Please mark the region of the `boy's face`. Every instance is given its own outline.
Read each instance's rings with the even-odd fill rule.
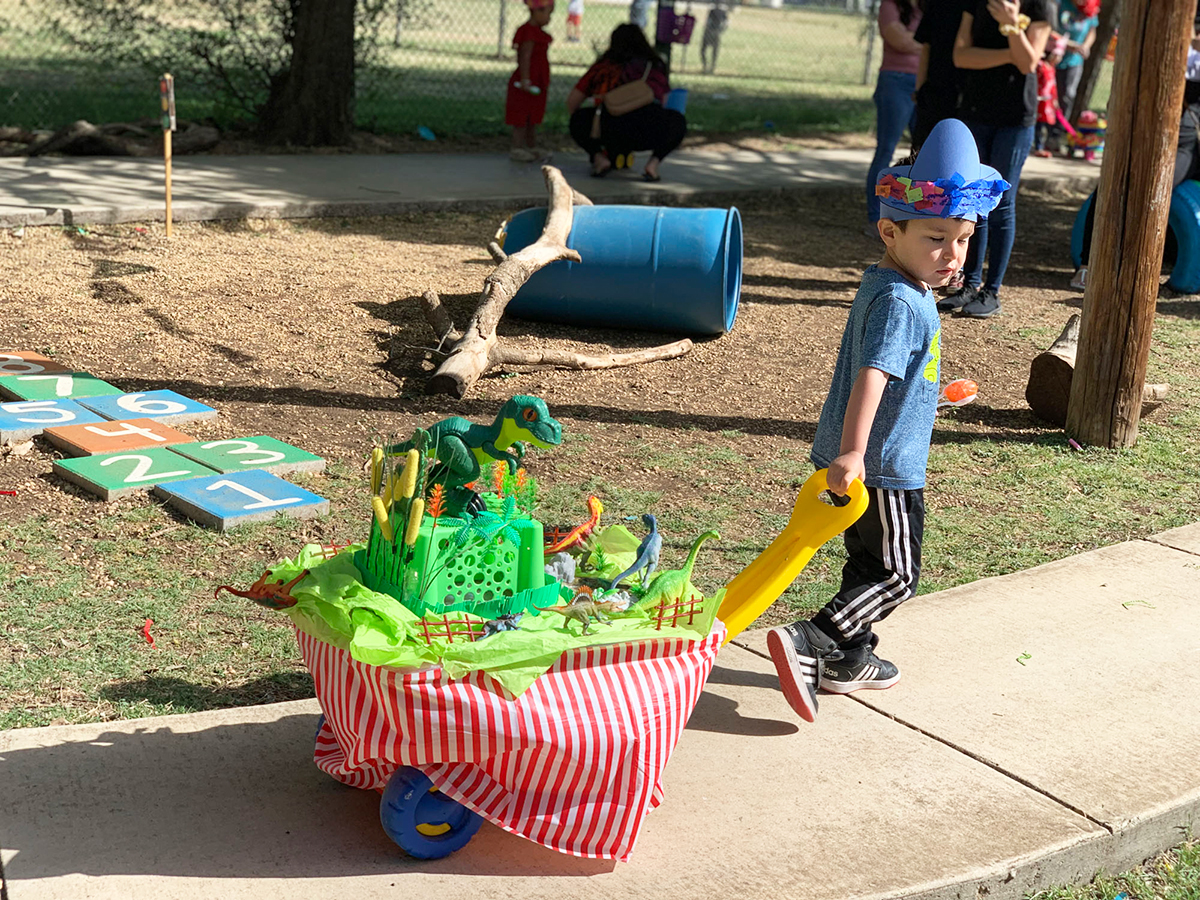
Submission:
[[[970,237],[974,233],[975,223],[962,219],[908,219],[903,230],[898,223],[888,219],[879,219],[880,234],[891,256],[908,274],[932,287],[944,286],[965,262]]]
[[[549,23],[554,9],[553,2],[536,9],[531,10],[531,18],[538,26],[544,26]]]

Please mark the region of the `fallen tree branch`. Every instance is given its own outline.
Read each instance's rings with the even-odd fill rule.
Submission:
[[[626,353],[614,353],[602,355],[592,355],[560,350],[527,350],[497,345],[492,354],[490,363],[494,366],[506,365],[549,366],[581,370],[597,370],[636,365],[649,362],[675,358],[686,354],[692,349],[693,343],[690,339],[683,339],[676,342]]]
[[[564,350],[516,348],[500,344],[496,329],[509,303],[529,278],[544,266],[563,259],[581,262],[580,254],[565,245],[572,226],[575,206],[591,206],[591,200],[571,187],[558,169],[544,165],[542,169],[549,195],[548,210],[542,234],[535,243],[507,255],[495,239],[486,248],[498,265],[485,280],[478,307],[464,331],[459,332],[434,291],[427,291],[422,298],[425,317],[440,340],[439,349],[447,341],[454,343],[446,359],[440,363],[427,384],[427,392],[450,394],[461,398],[484,373],[496,366],[548,366],[581,370],[608,369],[679,357],[692,350],[693,342],[688,339],[632,352],[591,355]]]

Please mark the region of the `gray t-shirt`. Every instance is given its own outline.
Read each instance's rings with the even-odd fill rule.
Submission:
[[[874,265],[867,269],[852,305],[843,336],[830,390],[820,417],[810,459],[819,468],[827,467],[839,454],[845,411],[859,369],[870,366],[890,375],[871,429],[865,456],[866,486],[890,489],[915,489],[924,487],[927,459],[940,388],[940,323],[932,291],[921,291],[899,272]]]

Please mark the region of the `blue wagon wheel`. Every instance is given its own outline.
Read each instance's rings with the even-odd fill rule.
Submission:
[[[482,817],[441,793],[427,776],[414,767],[401,766],[392,775],[383,793],[380,806],[381,825],[388,836],[409,855],[421,859],[438,859],[449,855],[466,845],[482,825]]]
[[[1177,249],[1168,284],[1171,289],[1177,292],[1190,294],[1200,292],[1200,182],[1188,180],[1176,187],[1172,195],[1169,214],[1168,227]],[[1094,193],[1087,198],[1076,217],[1071,236],[1071,254],[1074,265],[1078,267],[1081,261],[1086,217],[1095,197]]]

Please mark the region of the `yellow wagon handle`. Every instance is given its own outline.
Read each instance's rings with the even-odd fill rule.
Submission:
[[[853,524],[867,508],[868,498],[865,486],[856,478],[846,492],[850,502],[843,506],[831,506],[820,499],[821,492],[827,490],[826,469],[820,469],[808,478],[798,494],[787,526],[766,549],[728,584],[718,615],[727,628],[726,643],[758,619],[796,578],[821,546]]]

